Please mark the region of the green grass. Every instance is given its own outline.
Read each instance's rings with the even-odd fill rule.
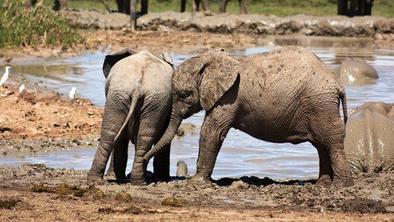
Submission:
[[[337,11],[335,0],[253,0],[249,0],[247,5],[249,13],[263,14],[268,15],[287,16],[299,14],[322,16],[329,15],[336,15],[336,9]],[[180,0],[149,0],[149,11],[152,12],[175,11],[179,11],[180,7]],[[372,13],[376,16],[394,17],[394,0],[375,0]],[[68,0],[68,7],[78,9],[91,9],[106,10],[100,0]],[[228,13],[238,13],[239,11],[238,0],[231,0],[228,5],[227,10]],[[211,11],[218,12],[219,4],[219,0],[212,1],[209,1]],[[116,10],[115,0],[106,0],[107,4],[114,10]],[[191,11],[191,0],[188,0],[188,11]],[[51,0],[45,0],[46,4],[50,4]]]
[[[8,7],[0,7],[0,47],[13,46],[26,46],[49,45],[55,45],[67,47],[79,42],[82,40],[81,36],[73,29],[69,25],[66,20],[47,7],[43,6],[39,6],[29,9],[25,8],[19,0],[17,1],[10,1]]]

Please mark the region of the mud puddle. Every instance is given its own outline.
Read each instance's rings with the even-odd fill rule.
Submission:
[[[317,177],[318,171],[318,159],[316,150],[308,143],[298,145],[269,143],[255,139],[237,130],[230,130],[217,160],[213,178],[248,176],[269,177],[275,179],[295,179]],[[394,50],[384,49],[375,49],[367,47],[370,41],[363,41],[348,39],[344,42],[337,39],[326,39],[320,40],[315,38],[311,40],[289,39],[278,38],[268,41],[264,41],[264,45],[231,52],[235,55],[248,55],[268,51],[280,45],[302,45],[309,48],[331,67],[335,67],[347,58],[362,58],[375,67],[380,76],[376,84],[361,86],[350,86],[346,88],[348,100],[348,107],[352,109],[368,101],[380,101],[392,103],[394,99]],[[102,63],[105,53],[97,52],[76,57],[63,59],[56,58],[28,61],[14,65],[13,72],[21,73],[29,80],[39,81],[43,84],[60,92],[66,94],[73,86],[77,87],[77,95],[90,99],[97,105],[101,106],[105,103],[104,92],[105,80],[101,72]],[[89,169],[95,148],[55,152],[41,153],[23,157],[0,157],[0,165],[19,165],[27,162],[44,163],[51,167],[62,168]],[[198,153],[198,144],[199,130],[205,113],[200,112],[183,122],[195,125],[195,130],[186,132],[185,136],[174,141],[171,156],[171,166],[172,174],[175,173],[177,160],[184,160],[189,166],[190,174],[194,174]],[[172,56],[177,66],[192,54],[173,54]],[[132,160],[134,150],[130,149],[130,160]]]

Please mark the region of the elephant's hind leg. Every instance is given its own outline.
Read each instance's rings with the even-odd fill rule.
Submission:
[[[114,151],[113,154],[113,170],[115,174],[116,178],[118,182],[124,182],[126,179],[126,171],[128,155],[128,146],[129,140],[127,134],[123,133],[122,137],[120,138],[119,139],[115,145]]]
[[[138,132],[136,137],[135,152],[134,160],[132,169],[130,177],[130,183],[137,185],[142,185],[146,183],[145,178],[145,172],[147,164],[144,160],[144,156],[148,150],[152,147],[154,140],[155,132],[155,128],[156,122],[147,117],[141,116],[140,122],[138,128]]]
[[[333,109],[329,113],[326,106],[325,111],[316,112],[312,117],[311,124],[312,143],[317,149],[319,153],[320,170],[319,177],[321,183],[325,175],[329,175],[335,184],[349,186],[353,184],[353,182],[348,162],[345,155],[344,148],[344,137],[345,133],[343,124],[339,114],[339,111],[335,112],[339,108]],[[333,106],[337,107],[335,103]]]
[[[317,150],[319,158],[319,178],[317,182],[318,185],[323,185],[323,186],[331,184],[333,176],[333,169],[332,169],[330,157],[329,152],[329,147],[323,144],[317,143],[313,143],[313,144]]]

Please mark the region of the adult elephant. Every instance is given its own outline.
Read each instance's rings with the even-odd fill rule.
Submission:
[[[127,161],[127,152],[129,140],[135,145],[135,156],[130,179],[133,184],[141,184],[145,182],[146,163],[144,165],[144,155],[161,136],[168,123],[171,107],[171,81],[173,69],[173,65],[171,59],[168,54],[154,53],[145,50],[134,54],[129,50],[124,50],[105,57],[103,68],[104,75],[106,78],[106,102],[103,117],[100,143],[95,155],[91,168],[88,174],[88,182],[91,183],[103,178],[104,172],[110,155],[113,149],[113,164],[115,175],[118,181],[125,181],[126,177],[125,173]],[[165,151],[155,156],[154,163],[154,175],[160,180],[166,180],[169,176],[169,157],[170,145],[167,144]]]
[[[291,47],[274,50],[271,52],[243,58],[238,60],[221,51],[208,52],[187,60],[179,66],[173,75],[173,103],[169,126],[163,136],[153,149],[144,156],[146,161],[161,151],[165,150],[164,146],[171,142],[182,120],[203,109],[206,113],[201,130],[197,168],[195,179],[209,180],[220,148],[230,128],[236,128],[256,138],[275,143],[289,142],[294,144],[309,141],[317,148],[320,162],[320,170],[318,183],[324,184],[333,182],[342,185],[349,185],[353,183],[343,146],[344,134],[344,125],[340,115],[339,103],[342,101],[345,122],[347,117],[346,108],[346,100],[343,88],[336,80],[327,66],[311,52],[302,48]]]
[[[376,70],[370,65],[366,62],[362,60],[354,59],[349,59],[344,61],[343,61],[341,65],[334,69],[334,72],[339,80],[340,80],[342,84],[347,85],[361,85],[375,83],[379,76]]]
[[[117,1],[118,12],[123,13],[130,15],[131,26],[133,30],[136,28],[137,24],[137,18],[148,13],[148,0],[141,0],[141,10],[139,11],[137,11],[137,0],[117,0],[116,3]]]
[[[192,13],[201,11],[200,10],[200,4],[205,14],[211,14],[210,11],[209,7],[208,0],[192,0]],[[185,0],[181,0],[181,4],[180,11],[181,13],[185,12],[186,8],[186,5],[187,1]]]
[[[380,102],[368,102],[357,108],[351,113],[346,129],[345,147],[345,151],[350,163],[351,169],[354,174],[369,172],[394,171],[394,104],[388,104]]]
[[[247,14],[247,9],[245,0],[238,0],[239,4],[240,11],[238,12],[241,14]],[[221,0],[220,3],[219,7],[219,11],[220,13],[224,13],[226,12],[226,8],[229,1],[230,0]]]
[[[361,15],[371,15],[373,3],[374,0],[337,0],[337,9],[338,15],[354,16]]]

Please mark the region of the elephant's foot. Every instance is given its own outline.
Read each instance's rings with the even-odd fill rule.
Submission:
[[[194,176],[190,178],[190,181],[194,182],[192,183],[203,184],[211,184],[212,181],[211,181],[210,177],[203,176],[198,174],[194,175]]]
[[[107,177],[115,177],[115,172],[112,170],[108,170],[106,174]]]
[[[317,187],[318,186],[328,187],[332,185],[339,187],[346,187],[353,186],[354,184],[352,177],[337,178],[339,177],[334,178],[334,180],[331,180],[330,176],[326,175],[324,175],[320,177],[316,183]]]
[[[147,183],[144,177],[145,176],[140,176],[130,175],[129,180],[128,178],[128,182],[132,185],[139,186],[143,186],[147,185]]]
[[[352,177],[348,176],[349,177],[338,178],[334,178],[333,184],[338,187],[349,187],[354,185],[354,182]]]
[[[316,183],[317,186],[327,187],[331,186],[333,182],[332,181],[330,176],[328,175],[324,175],[320,176]]]
[[[90,174],[88,174],[87,179],[87,183],[89,186],[100,185],[104,184],[104,180],[103,180],[102,176]]]

